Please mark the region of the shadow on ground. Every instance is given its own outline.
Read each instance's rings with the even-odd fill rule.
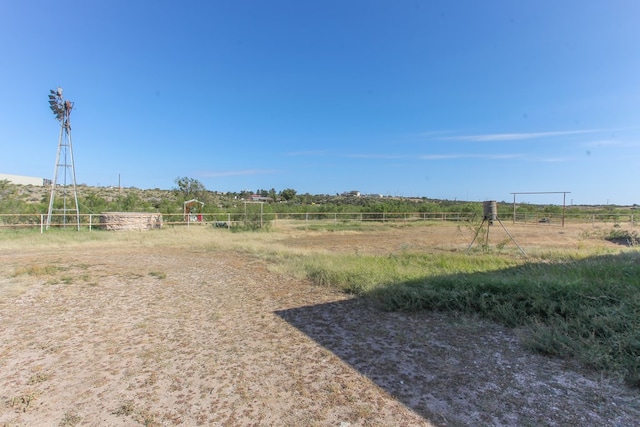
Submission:
[[[284,320],[330,351],[381,388],[433,424],[442,425],[542,425],[550,426],[640,425],[640,406],[637,393],[616,382],[607,380],[595,372],[585,371],[566,360],[554,359],[530,352],[523,347],[514,330],[486,321],[456,316],[445,313],[425,311],[415,313],[385,312],[378,309],[367,298],[356,298],[348,300],[289,309],[275,312]]]
[[[521,392],[513,393],[517,388],[526,388],[513,368],[523,369],[512,364],[529,363],[528,359],[518,361],[519,346],[517,340],[494,325],[457,320],[439,313],[425,313],[413,314],[380,312],[360,298],[345,301],[302,307],[276,312],[279,316],[340,358],[385,391],[430,422],[440,425],[460,425],[483,424],[487,425],[516,424],[523,405],[528,405],[529,396]],[[512,383],[510,391],[503,388],[506,383]]]

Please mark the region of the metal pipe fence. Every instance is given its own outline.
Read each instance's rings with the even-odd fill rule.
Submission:
[[[482,220],[481,214],[466,212],[286,212],[282,213],[262,212],[246,212],[228,212],[193,214],[162,214],[161,227],[184,226],[210,226],[218,228],[244,227],[257,229],[267,227],[276,228],[280,225],[289,224],[308,226],[315,225],[333,225],[381,223],[452,222],[473,222]],[[637,217],[632,214],[567,214],[536,212],[526,212],[499,218],[503,220],[511,219],[514,224],[549,226],[561,226],[568,224],[617,225],[627,225],[633,228],[637,227]],[[0,214],[0,229],[38,229],[43,233],[46,228],[47,214],[31,213],[33,214]],[[101,218],[103,214],[79,214],[80,229],[90,231],[108,228],[112,223],[106,222]],[[50,229],[77,229],[77,215],[53,214],[51,220]]]
[[[564,224],[578,224],[609,225],[621,225],[628,224],[632,228],[637,227],[638,215],[630,214],[612,214],[608,213],[598,214],[589,213],[581,214],[544,213],[529,212],[525,213],[516,213],[511,221],[515,224],[541,224],[553,226],[561,226]]]

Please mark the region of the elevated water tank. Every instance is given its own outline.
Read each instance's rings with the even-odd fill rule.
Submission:
[[[497,220],[497,202],[495,201],[484,201],[483,204],[483,218],[484,220],[488,220],[490,223],[496,220]]]

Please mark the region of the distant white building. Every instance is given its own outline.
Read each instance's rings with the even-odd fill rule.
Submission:
[[[261,196],[257,194],[251,194],[253,195],[249,196],[249,201],[254,202],[268,202],[272,201],[272,199],[268,197]]]
[[[6,180],[14,184],[26,185],[43,186],[50,184],[52,180],[36,177],[24,176],[18,175],[0,174],[0,181]]]

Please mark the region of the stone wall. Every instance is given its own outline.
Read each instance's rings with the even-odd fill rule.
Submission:
[[[158,213],[117,212],[105,212],[100,215],[100,225],[107,230],[118,231],[127,231],[131,230],[136,231],[141,231],[161,228],[162,224],[162,214]]]

